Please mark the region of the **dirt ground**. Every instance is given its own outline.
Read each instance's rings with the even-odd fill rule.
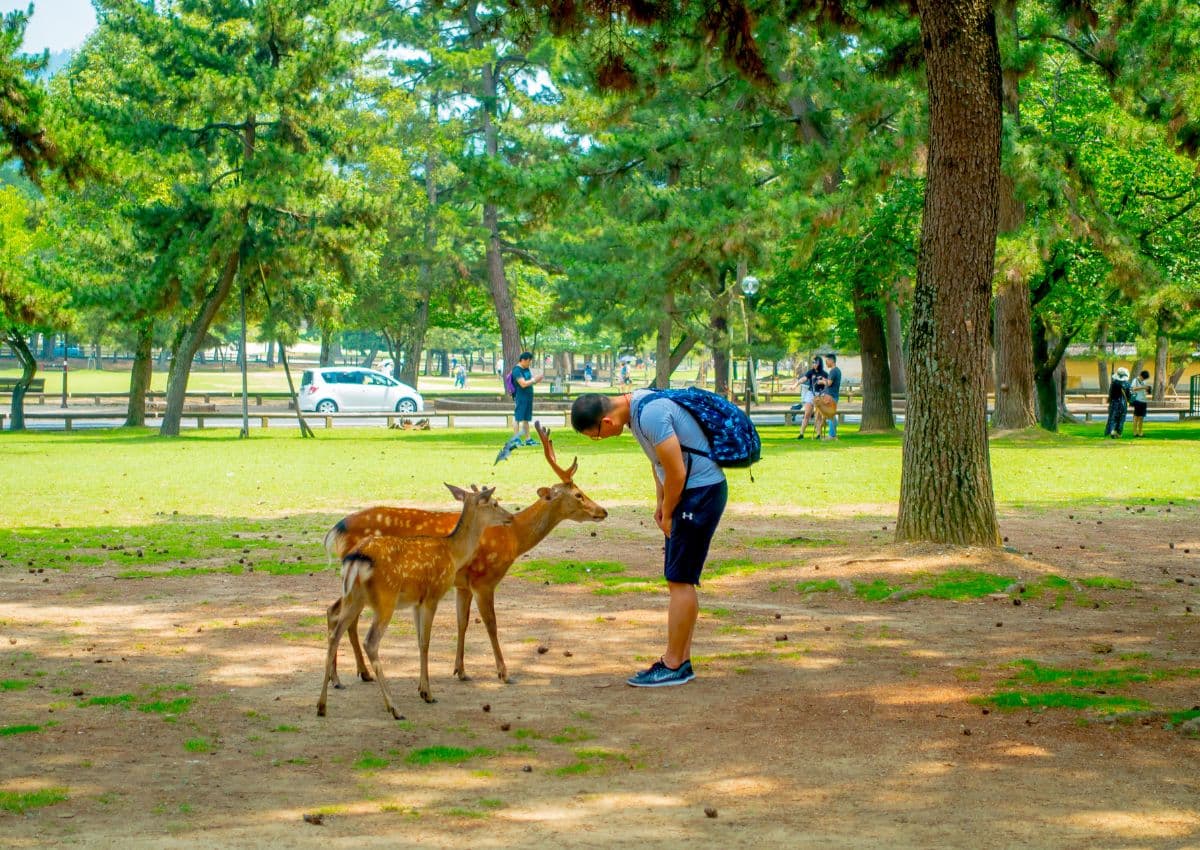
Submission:
[[[1144,667],[1148,672],[1198,668],[1200,593],[1200,507],[1152,505],[1144,511],[1113,505],[1003,515],[1004,552],[893,545],[894,507],[861,506],[834,516],[730,508],[711,557],[747,557],[773,567],[705,582],[694,652],[698,678],[684,687],[635,691],[623,679],[662,652],[665,593],[595,594],[591,585],[547,585],[511,575],[496,593],[500,635],[513,683],[497,682],[484,626],[473,622],[467,642],[467,683],[453,679],[454,604],[445,600],[435,625],[430,671],[436,704],[426,705],[416,695],[417,656],[411,622],[398,614],[382,648],[404,722],[387,717],[376,685],[355,680],[348,646],[341,647],[344,690],[330,690],[329,717],[315,716],[324,655],[322,607],[336,596],[336,573],[115,580],[119,565],[36,575],[11,562],[0,567],[0,678],[38,683],[0,693],[0,725],[35,724],[42,731],[0,737],[0,792],[66,788],[67,800],[20,814],[0,810],[0,846],[177,847],[626,847],[633,846],[1200,848],[1200,741],[1151,716],[1116,724],[1073,709],[1003,711],[972,701],[1004,688],[1018,658],[1069,668]],[[1075,588],[1068,598],[872,601],[844,592],[798,593],[796,582],[826,579],[898,581],[914,573],[965,567],[1033,581],[1046,574],[1131,580],[1132,589]],[[541,559],[622,560],[635,575],[654,576],[661,570],[656,537],[644,509],[618,505],[602,525],[562,525],[532,555]],[[1200,677],[1168,674],[1112,691],[1174,711],[1200,704]],[[431,747],[457,747],[474,754],[460,763],[410,764],[410,754]],[[183,696],[193,701],[177,715],[141,707]],[[126,705],[84,705],[93,697],[133,694]],[[303,539],[323,566],[319,533]]]

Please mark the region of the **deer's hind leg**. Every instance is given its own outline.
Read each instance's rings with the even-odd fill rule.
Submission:
[[[494,606],[494,586],[480,586],[475,592],[478,609],[487,631],[492,646],[497,673],[499,680],[508,684],[509,678],[498,638],[497,623]]]
[[[431,696],[428,673],[428,652],[431,638],[432,624],[440,600],[437,596],[417,604],[414,609],[414,617],[418,634],[420,657],[420,669],[419,694],[426,703],[432,703],[437,701]]]
[[[328,637],[327,655],[323,683],[317,709],[318,716],[325,716],[328,686],[331,681],[336,681],[336,656],[341,637],[351,622],[356,620],[366,602],[366,597],[362,590],[356,586],[348,597],[344,597],[337,603],[339,612]],[[334,609],[331,605],[330,612]]]
[[[386,683],[378,651],[383,636],[389,624],[394,611],[394,601],[377,600],[375,607],[375,617],[368,632],[365,645],[365,652],[371,663],[377,681],[381,689],[386,709],[395,719],[400,720],[405,719],[395,707]]]

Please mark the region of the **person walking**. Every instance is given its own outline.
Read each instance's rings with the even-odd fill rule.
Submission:
[[[812,362],[812,366],[797,380],[801,390],[801,403],[804,414],[797,439],[804,439],[805,432],[810,423],[814,421],[814,401],[819,379],[823,381],[827,376],[821,355],[815,355]]]
[[[464,365],[460,363],[457,366],[454,373],[454,387],[457,388],[465,389],[466,383],[466,371]]]
[[[833,353],[825,354],[825,362],[827,373],[823,383],[823,390],[817,394],[828,396],[833,403],[825,414],[825,418],[828,423],[829,431],[828,440],[837,440],[837,427],[836,406],[840,396],[840,388],[842,380],[842,373],[837,364],[837,356]],[[818,404],[820,400],[814,399],[814,404]],[[818,384],[822,383],[818,378]]]
[[[512,371],[512,382],[514,390],[514,424],[513,439],[523,439],[523,445],[530,446],[536,445],[537,441],[530,437],[530,426],[533,416],[534,385],[544,380],[544,373],[534,377],[531,368],[533,357],[531,352],[525,351],[520,354],[517,364]]]
[[[1129,372],[1125,367],[1118,367],[1111,381],[1108,393],[1108,416],[1104,434],[1105,438],[1118,439],[1123,433],[1124,421],[1127,415],[1128,403],[1130,399]]]
[[[1133,410],[1133,438],[1144,438],[1143,428],[1148,406],[1148,392],[1150,388],[1150,372],[1143,370],[1132,382],[1130,389],[1131,403]]]
[[[619,436],[627,426],[651,463],[656,493],[655,521],[665,536],[664,572],[669,592],[666,650],[654,664],[626,680],[633,687],[661,687],[685,684],[695,678],[691,657],[691,647],[699,611],[697,589],[710,545],[726,505],[728,492],[724,471],[706,455],[711,450],[707,437],[697,421],[681,405],[650,390],[638,390],[615,397],[591,393],[578,396],[571,408],[571,423],[574,430],[597,440]]]

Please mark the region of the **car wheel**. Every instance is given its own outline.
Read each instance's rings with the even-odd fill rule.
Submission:
[[[414,400],[405,398],[399,401],[396,407],[396,412],[401,413],[413,413],[417,412],[417,407]]]
[[[319,413],[337,413],[339,409],[337,403],[330,399],[325,399],[317,403],[315,410]]]

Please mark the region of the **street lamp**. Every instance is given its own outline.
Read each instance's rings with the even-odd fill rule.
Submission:
[[[747,342],[747,366],[745,382],[745,413],[749,415],[755,377],[754,372],[754,363],[752,349],[752,338],[751,321],[753,314],[753,303],[751,299],[757,294],[760,284],[759,279],[752,275],[746,275],[741,282],[741,288],[744,296],[743,305],[743,317],[746,328]],[[746,310],[746,303],[751,307],[748,316]]]

